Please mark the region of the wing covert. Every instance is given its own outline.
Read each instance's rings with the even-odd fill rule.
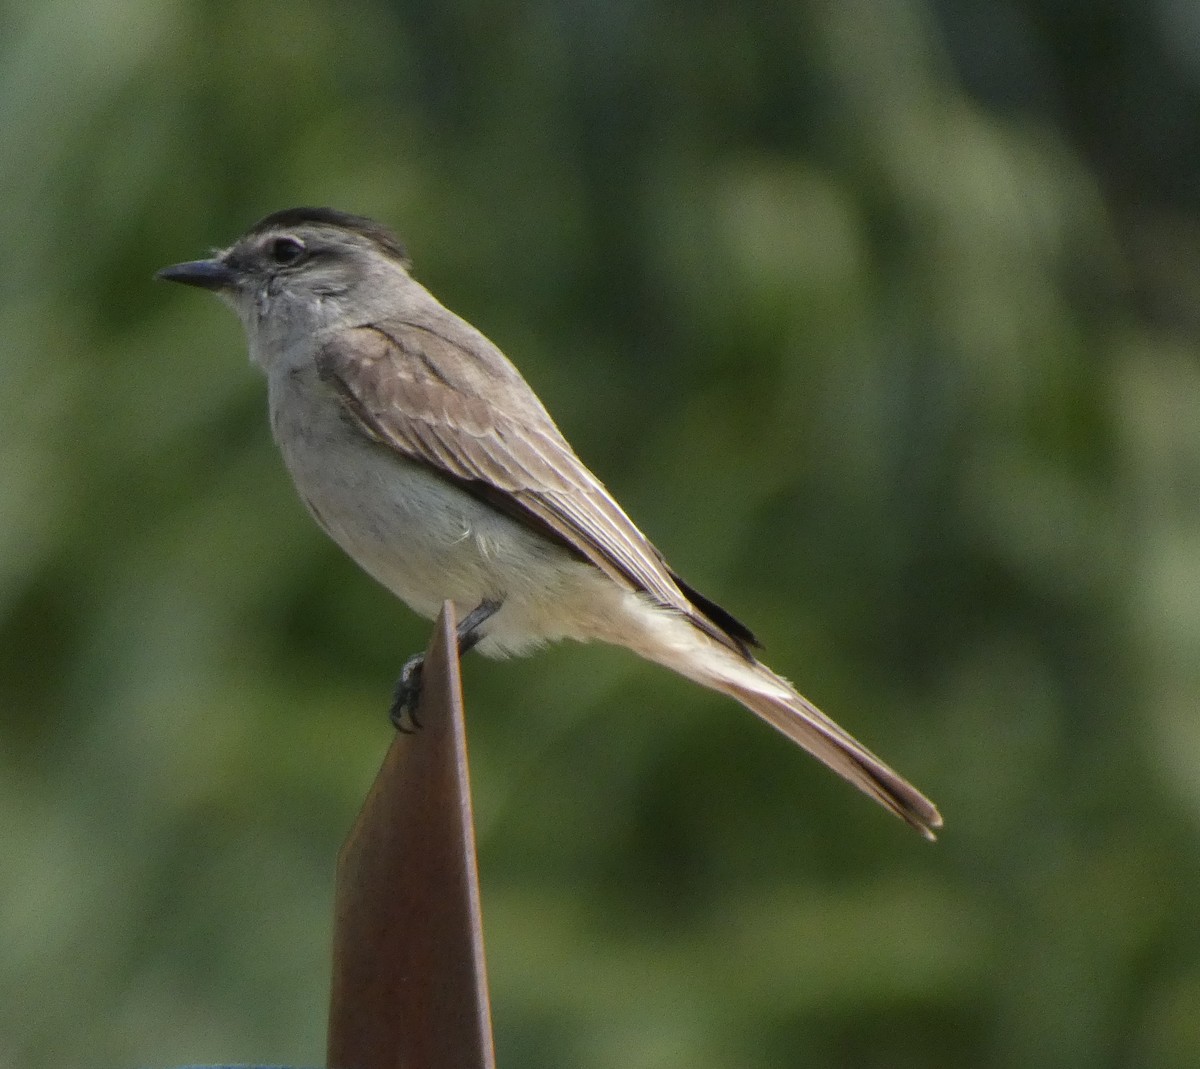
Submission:
[[[536,397],[498,350],[492,352],[501,364],[500,374],[470,349],[423,325],[389,323],[387,327],[365,326],[342,332],[320,349],[316,360],[319,376],[336,390],[343,403],[368,435],[405,456],[428,465],[463,484],[466,489],[553,534],[572,550],[618,581],[687,616],[711,636],[745,655],[754,636],[721,609],[716,620],[707,614],[711,602],[694,603],[673,577],[663,558],[574,453]]]

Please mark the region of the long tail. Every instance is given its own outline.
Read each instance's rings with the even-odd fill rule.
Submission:
[[[690,628],[692,641],[680,643],[678,630],[673,643],[659,646],[653,653],[643,647],[642,653],[702,685],[731,696],[801,747],[932,841],[944,822],[933,803],[794,689],[791,684],[758,661],[744,659]]]
[[[759,687],[732,680],[715,679],[708,685],[733,697],[841,776],[880,803],[932,842],[942,825],[942,817],[932,802],[778,676],[762,665],[757,664],[764,683]]]

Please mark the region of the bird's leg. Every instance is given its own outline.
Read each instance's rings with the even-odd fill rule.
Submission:
[[[457,624],[457,636],[458,653],[460,657],[475,647],[484,636],[482,626],[500,609],[502,601],[493,599],[485,599]]]
[[[422,726],[414,714],[421,693],[423,669],[425,658],[424,654],[416,654],[407,660],[394,687],[389,716],[397,730],[408,733]],[[484,636],[481,628],[501,607],[502,601],[485,599],[459,622],[456,629],[458,657],[462,656],[477,645]]]

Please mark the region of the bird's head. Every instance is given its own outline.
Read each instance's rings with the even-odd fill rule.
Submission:
[[[348,325],[354,320],[368,321],[382,312],[394,313],[406,287],[410,262],[403,245],[389,229],[370,219],[329,208],[303,207],[276,212],[259,221],[229,247],[215,252],[211,258],[175,264],[158,271],[156,277],[213,291],[237,312],[247,331],[252,357],[265,366],[264,354],[295,334],[315,336],[325,329]]]

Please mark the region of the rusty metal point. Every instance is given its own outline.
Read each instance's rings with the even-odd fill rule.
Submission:
[[[340,854],[337,866],[332,980],[327,1053],[328,1069],[495,1069],[483,946],[479,889],[469,783],[454,606],[447,602],[438,618],[426,656],[417,715],[421,730],[395,736]]]

